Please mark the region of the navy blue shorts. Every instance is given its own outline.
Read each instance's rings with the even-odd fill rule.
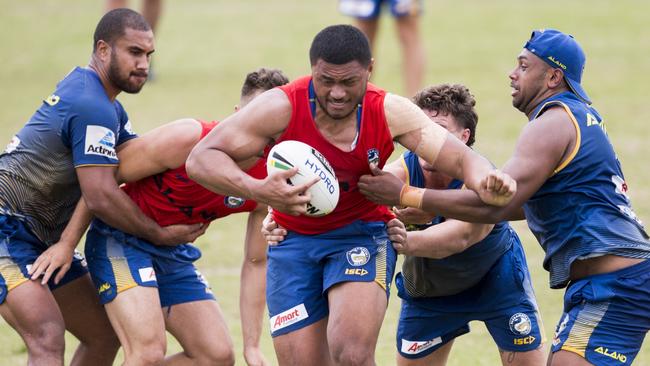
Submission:
[[[459,294],[432,298],[411,298],[405,290],[401,273],[397,275],[396,284],[398,296],[403,299],[396,340],[397,350],[404,358],[415,359],[425,357],[455,338],[469,332],[469,321],[483,321],[498,347],[503,350],[514,352],[524,352],[536,349],[544,342],[543,326],[541,322],[523,249],[518,240],[494,265],[479,283]]]
[[[273,337],[291,332],[310,325],[327,316],[329,312],[326,293],[331,286],[343,282],[375,282],[385,290],[388,297],[396,260],[396,254],[388,237],[385,223],[379,222],[367,223],[358,221],[341,228],[318,235],[301,235],[291,231],[281,243],[268,248],[267,285],[267,301],[270,318],[270,328]]]
[[[157,287],[162,307],[194,301],[215,299],[208,283],[192,263],[159,257],[141,248],[153,245],[143,240],[104,225],[97,225],[93,224],[87,235],[85,251],[91,276],[96,287],[102,304],[110,302],[121,292],[137,286]]]
[[[12,216],[0,215],[0,304],[4,302],[8,292],[23,283],[29,280],[28,272],[32,265],[41,254],[47,249],[46,245],[36,238],[22,221]],[[58,284],[53,284],[57,271],[52,275],[48,283],[50,290],[54,290],[66,284],[83,276],[88,273],[85,260],[80,253],[75,252],[70,268]]]
[[[646,333],[650,330],[650,260],[646,260],[633,266],[614,272],[586,277],[571,283],[564,296],[564,313],[557,327],[551,349],[552,353],[563,350],[575,353],[596,365],[630,365],[639,351]]]

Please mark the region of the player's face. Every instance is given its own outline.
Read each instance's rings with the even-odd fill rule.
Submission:
[[[469,139],[470,134],[470,130],[466,128],[463,128],[453,115],[449,114],[444,114],[440,113],[436,110],[427,109],[423,109],[424,113],[434,122],[446,129],[452,134],[464,143],[466,144]],[[422,167],[426,170],[431,171],[435,171],[434,167],[431,164],[424,162]]]
[[[154,50],[154,41],[152,31],[140,31],[127,28],[123,37],[117,38],[111,48],[111,57],[108,69],[108,79],[119,89],[128,93],[138,93],[144,85],[147,79],[149,67],[150,57]]]
[[[331,118],[337,120],[344,119],[354,112],[363,99],[367,86],[368,79],[371,71],[371,66],[367,67],[362,66],[358,61],[354,61],[341,65],[331,64],[320,59],[312,67],[312,73],[314,89],[318,103],[323,111]]]
[[[545,86],[546,82],[547,72],[550,68],[547,64],[529,51],[525,49],[518,55],[518,62],[516,67],[511,71],[510,75],[512,91],[511,93],[513,106],[522,112],[527,114],[531,112],[537,104],[544,99]]]

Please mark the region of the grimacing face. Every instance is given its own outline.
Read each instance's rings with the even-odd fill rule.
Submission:
[[[358,61],[352,61],[341,65],[331,64],[320,59],[312,67],[313,84],[317,101],[323,111],[331,118],[335,120],[339,120],[344,119],[354,112],[358,104],[362,102],[367,86],[368,79],[371,71],[371,66],[367,67],[362,66]]]
[[[517,66],[513,69],[509,75],[511,81],[510,85],[512,89],[511,93],[513,106],[522,112],[528,114],[543,98],[546,73],[550,68],[546,63],[529,51],[525,49],[517,56]]]
[[[110,62],[108,66],[108,79],[119,89],[128,93],[138,93],[144,85],[148,76],[150,57],[154,50],[153,31],[140,31],[127,28],[123,37],[117,38],[111,46],[111,55]]]

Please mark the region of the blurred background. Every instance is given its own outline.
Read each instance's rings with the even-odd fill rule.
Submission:
[[[466,84],[476,97],[479,120],[476,149],[500,166],[506,161],[527,118],[511,106],[508,73],[515,65],[517,55],[534,28],[556,28],[574,35],[587,53],[587,64],[582,83],[604,120],[625,172],[634,208],[641,219],[650,223],[650,166],[644,157],[650,157],[650,111],[647,100],[650,81],[650,31],[648,27],[650,3],[642,0],[548,0],[543,2],[528,0],[426,0],[420,23],[427,60],[425,85],[445,82]],[[337,0],[275,1],[251,0],[177,0],[163,2],[164,9],[157,28],[155,54],[152,59],[156,78],[137,95],[122,94],[118,98],[125,107],[136,131],[143,132],[184,116],[218,121],[233,112],[245,74],[262,66],[280,68],[292,79],[310,73],[308,51],[313,36],[326,25],[353,22],[339,13]],[[104,2],[97,0],[28,0],[20,1],[0,0],[0,140],[8,141],[54,89],[55,84],[76,65],[85,66],[90,58],[94,28],[104,11]],[[245,214],[214,222],[198,243],[204,254],[198,266],[210,283],[226,315],[235,345],[238,365],[243,363],[238,305],[239,277],[243,246]],[[541,265],[543,253],[525,225],[517,222],[516,227],[524,243],[545,328],[548,347],[562,310],[562,291],[548,289],[548,275]],[[401,53],[393,19],[385,11],[375,43],[376,67],[372,81],[393,93],[404,94]],[[471,323],[472,332],[457,339],[449,360],[449,365],[500,365],[497,348],[481,323]],[[390,303],[377,347],[377,365],[395,365],[395,332],[400,300],[392,293]],[[26,364],[27,355],[21,338],[0,319],[0,365]],[[261,344],[268,360],[276,362],[266,322]],[[650,365],[650,342],[645,343],[635,365]],[[70,360],[77,340],[67,337],[66,360]],[[170,336],[168,354],[180,349]],[[140,11],[140,1],[131,0],[129,5]]]

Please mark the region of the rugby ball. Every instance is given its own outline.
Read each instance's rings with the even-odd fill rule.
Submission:
[[[326,215],[332,212],[335,208],[338,202],[340,192],[337,178],[331,166],[324,156],[311,146],[302,142],[293,140],[286,140],[277,144],[270,150],[267,160],[267,171],[269,175],[275,172],[285,171],[295,167],[299,168],[297,174],[287,180],[290,185],[299,185],[310,181],[315,177],[319,178],[318,182],[309,188],[307,191],[311,196],[311,200],[307,206],[307,216],[317,217]]]

